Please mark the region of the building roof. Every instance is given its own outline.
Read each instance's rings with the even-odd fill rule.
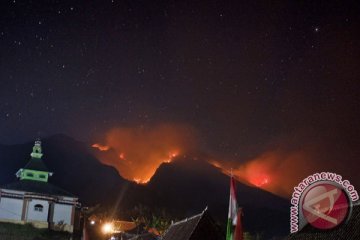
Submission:
[[[25,165],[24,169],[28,169],[32,170],[48,172],[49,171],[47,167],[45,165],[41,159],[35,158],[31,158],[31,160]]]
[[[220,233],[218,228],[210,216],[207,212],[207,207],[202,213],[172,224],[164,234],[162,240],[201,240],[205,239],[210,240],[219,240],[224,238]]]
[[[197,226],[200,220],[203,215],[203,213],[196,215],[178,222],[172,224],[169,228],[165,233],[163,239],[164,240],[186,240],[190,239],[191,235]]]
[[[348,222],[345,223],[334,229],[323,231],[314,228],[310,225],[305,226],[302,230],[296,233],[292,234],[288,236],[288,240],[304,240],[302,239],[311,240],[323,240],[334,239],[341,240],[360,239],[360,204],[353,206],[352,212]]]
[[[0,188],[4,189],[22,191],[30,193],[35,193],[50,196],[54,195],[55,196],[75,197],[74,195],[66,191],[47,182],[34,181],[28,180],[22,180],[20,181],[14,182],[0,187]]]

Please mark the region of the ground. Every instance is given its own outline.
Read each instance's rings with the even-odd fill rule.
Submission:
[[[70,239],[71,234],[62,232],[56,232],[45,229],[39,229],[35,228],[30,224],[22,225],[18,224],[6,223],[0,223],[0,239],[3,240],[59,240],[66,240]],[[72,239],[76,240],[76,238]]]

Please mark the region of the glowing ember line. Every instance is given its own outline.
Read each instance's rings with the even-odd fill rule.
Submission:
[[[111,148],[109,146],[103,145],[96,143],[91,146],[94,148],[96,148],[101,151],[107,151]]]
[[[258,173],[255,171],[247,171],[247,169],[242,166],[235,168],[232,170],[223,166],[220,162],[212,160],[210,160],[209,163],[220,170],[222,172],[227,175],[231,175],[231,171],[235,177],[236,178],[241,181],[246,183],[257,187],[264,188],[271,183],[271,181],[270,177],[266,174],[262,173]]]
[[[135,178],[132,180],[138,184],[147,184],[151,179],[152,178],[145,179],[145,180],[137,178]]]
[[[144,168],[144,169],[145,170],[136,172],[132,178],[130,178],[120,172],[119,173],[124,177],[129,180],[136,182],[138,184],[145,184],[149,182],[156,171],[161,164],[162,163],[171,163],[175,157],[179,156],[179,151],[177,150],[173,150],[168,152],[164,152],[162,155],[166,157],[165,159],[161,161],[156,161],[160,163],[158,164],[160,165],[153,165],[155,166],[150,165],[148,168]],[[128,159],[126,158],[127,154],[120,150],[116,157],[116,159],[120,160],[125,164],[128,166],[132,166],[133,164],[131,157]],[[111,147],[96,143],[92,145],[92,147],[97,149],[102,152],[108,151]],[[105,159],[101,157],[100,156],[101,161],[105,164],[108,164],[105,157]]]

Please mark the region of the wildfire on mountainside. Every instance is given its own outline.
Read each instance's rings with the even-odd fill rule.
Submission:
[[[158,168],[163,163],[170,163],[180,154],[194,145],[194,139],[192,131],[185,126],[173,125],[161,125],[151,129],[133,128],[115,128],[108,132],[105,140],[105,144],[96,143],[91,146],[99,150],[98,157],[102,163],[115,167],[121,176],[128,180],[133,181],[139,184],[144,184],[148,183]],[[105,152],[109,152],[109,154],[102,154]],[[112,155],[110,152],[112,149]]]
[[[98,149],[95,153],[100,161],[104,164],[115,167],[121,176],[126,179],[141,184],[145,184],[149,182],[161,164],[166,163],[170,163],[175,160],[178,156],[187,154],[199,148],[196,143],[194,131],[186,126],[172,125],[161,125],[150,128],[115,128],[109,131],[106,135],[103,144],[99,143],[92,144],[92,147]],[[257,187],[287,198],[291,195],[293,187],[305,176],[312,173],[320,167],[313,161],[314,157],[311,151],[299,150],[268,150],[260,154],[252,159],[248,159],[242,162],[236,161],[231,161],[221,158],[214,160],[208,155],[204,156],[202,160],[207,161],[225,174],[229,175],[232,173],[240,181],[249,185]]]
[[[240,181],[252,186],[255,186],[268,191],[284,197],[288,197],[292,194],[293,188],[307,173],[311,173],[312,169],[316,169],[316,165],[307,160],[312,158],[308,154],[302,151],[292,151],[288,152],[284,151],[268,151],[258,156],[243,163],[237,163],[218,160],[210,160],[209,163],[216,167],[225,174],[229,175],[233,174],[234,177]]]

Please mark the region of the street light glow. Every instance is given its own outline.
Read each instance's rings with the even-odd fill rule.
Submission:
[[[108,234],[113,232],[113,224],[111,223],[105,223],[102,228],[103,233]]]

